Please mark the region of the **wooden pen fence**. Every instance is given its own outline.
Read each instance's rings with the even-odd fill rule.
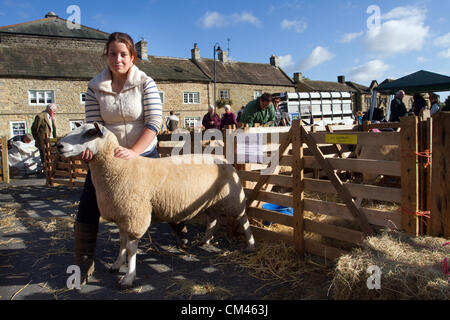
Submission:
[[[450,114],[442,112],[433,117],[433,128],[430,119],[420,119],[416,117],[406,117],[394,125],[401,131],[366,132],[368,123],[363,131],[361,126],[329,126],[322,128],[302,126],[299,121],[294,121],[292,127],[230,129],[214,135],[209,132],[186,132],[160,135],[158,149],[162,157],[178,154],[208,153],[233,162],[242,181],[247,198],[247,212],[252,221],[252,229],[257,239],[282,240],[293,244],[300,253],[310,253],[334,259],[360,243],[368,235],[376,234],[379,229],[387,227],[397,228],[415,235],[430,235],[450,237],[450,209],[447,205],[450,180],[447,173],[448,167],[450,136],[444,123],[450,121]],[[46,167],[49,185],[63,184],[72,186],[81,185],[88,167],[78,159],[61,159],[49,143]],[[385,145],[398,146],[401,156],[397,161],[366,159],[356,159],[352,151],[356,145],[376,148]],[[359,184],[348,178],[350,173],[383,175],[400,178],[400,185],[381,186]],[[253,145],[242,140],[242,136],[264,136],[259,140],[250,140],[262,146],[262,155],[267,161],[261,161],[259,156],[249,157],[239,164],[237,150]],[[292,208],[293,215],[266,209],[262,206],[266,203]],[[357,197],[376,202],[377,206],[358,206]],[[268,168],[272,169],[271,174],[263,174]],[[431,162],[435,170],[431,172]]]

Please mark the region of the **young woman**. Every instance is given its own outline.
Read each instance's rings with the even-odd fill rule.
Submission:
[[[157,141],[156,136],[160,130],[162,122],[162,105],[155,81],[137,68],[136,63],[138,58],[132,38],[124,33],[115,32],[111,34],[106,44],[104,55],[107,63],[106,68],[89,82],[86,96],[85,109],[86,123],[100,122],[117,136],[120,146],[113,151],[116,158],[130,159],[140,155],[155,158],[159,157],[156,147]],[[91,179],[90,172],[88,172],[81,197],[75,224],[75,264],[79,266],[82,272],[82,282],[84,283],[94,270],[94,254],[100,215],[97,205],[94,186]],[[91,160],[93,156],[92,152],[88,149],[82,153],[82,158],[87,161]]]

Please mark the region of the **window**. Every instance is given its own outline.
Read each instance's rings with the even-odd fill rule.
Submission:
[[[219,95],[220,99],[229,99],[230,95],[229,94],[229,90],[220,90]]]
[[[262,95],[262,91],[260,90],[254,90],[254,99],[256,99]]]
[[[183,104],[199,104],[200,102],[200,93],[198,92],[184,92],[183,95]]]
[[[164,105],[164,92],[160,91],[157,93],[159,93],[162,105],[163,103]]]
[[[184,117],[184,127],[187,128],[196,128],[201,127],[201,121],[200,117]]]
[[[71,131],[75,130],[78,126],[76,125],[83,125],[84,123],[84,121],[82,120],[71,120],[70,123],[70,131]]]
[[[86,97],[86,93],[84,92],[82,93],[80,93],[80,102],[81,104],[85,104]]]
[[[29,90],[29,105],[46,105],[54,102],[54,92],[50,90]]]
[[[11,137],[13,137],[17,135],[25,135],[23,134],[27,133],[27,128],[26,121],[12,121],[14,122],[10,122],[10,127]]]

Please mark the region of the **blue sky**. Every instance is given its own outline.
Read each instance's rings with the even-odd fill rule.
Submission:
[[[62,18],[69,19],[74,11],[66,12],[70,5],[77,5],[80,9],[82,25],[108,32],[120,31],[129,33],[137,43],[142,37],[148,41],[150,55],[189,58],[194,43],[198,43],[202,57],[213,58],[213,45],[218,41],[223,49],[230,49],[230,59],[237,61],[268,63],[272,54],[279,56],[282,67],[290,76],[296,71],[313,80],[336,81],[337,75],[345,75],[346,79],[367,85],[374,79],[380,82],[387,78],[398,78],[421,69],[450,75],[450,0],[393,1],[375,0],[328,1],[284,0],[273,1],[263,0],[228,1],[200,0],[171,1],[167,0],[115,1],[67,1],[61,0],[43,1],[0,0],[0,25],[4,26],[43,18],[48,11],[53,11]]]

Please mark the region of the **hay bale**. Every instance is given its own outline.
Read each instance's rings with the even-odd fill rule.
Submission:
[[[381,235],[367,238],[361,247],[355,249],[349,254],[342,256],[337,263],[333,283],[333,299],[450,299],[450,286],[448,276],[443,273],[443,260],[450,255],[450,246],[443,246],[448,240],[432,237],[414,237],[400,232],[384,230]],[[371,275],[366,270],[373,265],[378,266],[381,270],[381,276],[380,289],[368,289],[368,279]]]

